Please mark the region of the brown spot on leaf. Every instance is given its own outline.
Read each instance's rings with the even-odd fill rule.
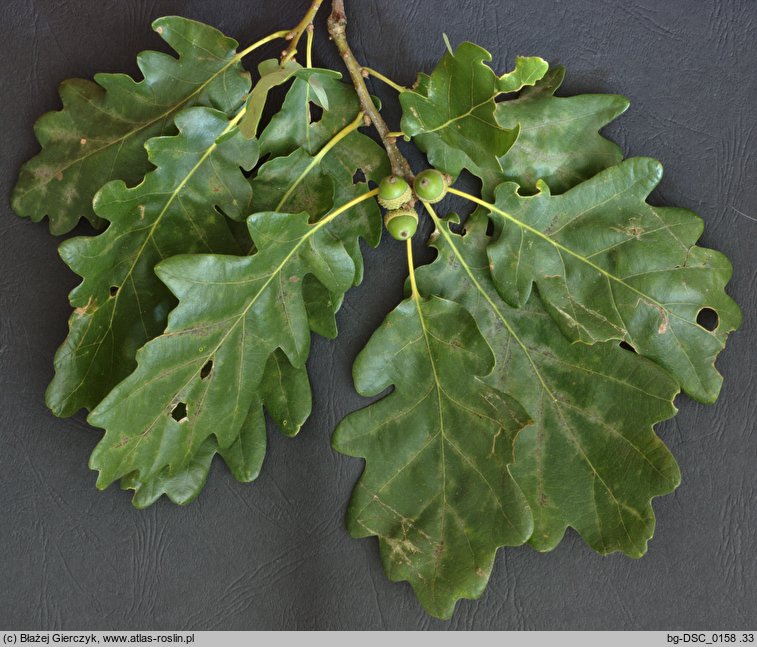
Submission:
[[[664,309],[660,307],[659,309],[662,317],[662,320],[658,328],[658,334],[664,334],[667,332],[669,325],[669,318],[667,313]]]
[[[156,31],[157,31],[157,33],[162,35],[164,30],[162,26],[159,26]]]
[[[83,307],[79,307],[74,310],[75,314],[80,317],[94,312],[97,308],[93,301],[92,296],[90,296],[87,302]]]
[[[62,171],[58,170],[55,173],[55,179],[59,181],[62,181],[63,177],[63,175]]]

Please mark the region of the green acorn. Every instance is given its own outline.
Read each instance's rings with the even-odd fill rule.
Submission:
[[[433,204],[443,199],[446,194],[451,178],[435,169],[427,169],[418,174],[414,181],[414,190],[416,195],[421,201]]]
[[[387,212],[384,217],[384,221],[387,231],[396,239],[401,241],[409,239],[415,234],[418,224],[418,215],[414,208],[401,208],[393,210]]]
[[[379,185],[379,192],[377,198],[380,205],[388,210],[392,210],[397,209],[412,199],[412,190],[406,181],[402,178],[392,175],[382,179]]]

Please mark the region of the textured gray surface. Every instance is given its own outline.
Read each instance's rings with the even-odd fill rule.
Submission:
[[[44,408],[43,392],[52,375],[52,355],[66,333],[67,293],[78,281],[60,261],[46,226],[16,219],[6,202],[20,164],[37,151],[31,127],[38,114],[59,107],[55,85],[65,78],[103,71],[135,71],[135,53],[162,44],[148,27],[152,18],[171,12],[210,22],[244,43],[299,20],[305,0],[216,0],[212,2],[168,0],[5,0],[0,6],[2,167],[0,237],[0,628],[305,629],[389,628],[566,629],[757,628],[756,336],[757,136],[757,48],[757,4],[752,0],[680,0],[386,1],[352,0],[350,31],[358,58],[409,85],[417,69],[428,71],[443,51],[441,32],[446,31],[453,43],[469,38],[490,49],[500,70],[521,54],[536,54],[569,67],[564,93],[601,91],[625,93],[632,101],[630,111],[607,131],[629,155],[649,155],[662,160],[667,173],[653,201],[693,208],[707,221],[702,243],[727,253],[736,269],[729,291],[744,309],[745,322],[717,363],[726,380],[719,403],[707,408],[679,395],[680,415],[658,429],[680,463],[684,482],[675,494],[656,501],[657,533],[644,560],[596,556],[572,533],[549,555],[525,548],[500,551],[488,590],[480,601],[462,602],[449,624],[426,617],[405,584],[390,584],[382,573],[375,540],[351,540],[344,531],[343,514],[361,462],[332,453],[328,435],[342,416],[364,404],[351,388],[351,361],[383,317],[400,298],[405,271],[401,245],[390,242],[367,254],[366,282],[349,294],[339,317],[341,332],[338,342],[315,341],[310,364],[316,403],[311,420],[295,441],[273,434],[262,477],[252,485],[240,485],[218,464],[199,500],[184,510],[163,501],[146,511],[135,511],[119,489],[97,492],[86,458],[100,436],[82,418],[57,420]],[[337,58],[320,30],[315,49],[316,64],[337,65]],[[390,123],[397,124],[397,107],[387,89],[376,85]]]

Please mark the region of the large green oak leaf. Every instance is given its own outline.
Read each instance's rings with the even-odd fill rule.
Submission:
[[[355,537],[378,536],[384,567],[391,581],[408,580],[423,606],[436,617],[449,618],[459,598],[477,598],[484,590],[499,546],[524,544],[531,532],[532,523],[526,500],[508,472],[514,437],[530,421],[516,401],[481,380],[494,366],[492,353],[472,318],[459,304],[435,297],[426,300],[417,296],[402,302],[387,318],[358,356],[353,372],[358,393],[373,397],[393,384],[393,393],[344,419],[334,433],[333,445],[339,452],[366,459],[365,469],[352,495],[347,520],[350,533]]]
[[[261,384],[268,359],[280,347],[295,368],[303,368],[310,348],[310,327],[303,287],[304,277],[312,274],[331,294],[342,294],[353,284],[356,266],[340,240],[339,219],[349,218],[349,204],[336,209],[316,223],[310,223],[309,214],[258,213],[248,217],[248,226],[257,250],[252,256],[191,255],[175,256],[159,264],[155,271],[180,302],[170,314],[166,331],[137,351],[137,368],[108,395],[89,416],[90,423],[107,430],[90,459],[91,468],[99,470],[98,487],[104,487],[119,478],[137,471],[141,480],[150,479],[167,467],[175,474],[188,464],[209,437],[214,436],[221,450],[236,443],[253,401],[261,396]]]
[[[716,400],[723,379],[714,366],[715,357],[724,347],[728,334],[741,324],[741,311],[724,289],[732,274],[732,265],[722,253],[695,245],[703,230],[703,220],[688,209],[650,206],[645,199],[661,179],[662,165],[649,158],[632,158],[606,170],[560,195],[551,195],[546,185],[539,184],[540,193],[527,197],[520,196],[514,182],[498,186],[495,204],[487,207],[502,233],[489,247],[490,270],[499,292],[508,303],[520,307],[527,302],[535,284],[545,306],[568,338],[589,344],[612,339],[624,340],[640,353],[666,368],[692,397],[705,403]],[[714,310],[719,322],[713,331],[697,322],[701,310]]]
[[[63,82],[60,88],[63,110],[44,114],[35,125],[35,133],[43,150],[22,167],[12,198],[12,207],[18,215],[38,221],[48,215],[51,233],[59,235],[68,232],[85,216],[94,226],[100,222],[92,210],[92,199],[99,188],[109,180],[120,179],[129,184],[136,184],[150,168],[143,144],[152,137],[173,132],[174,115],[183,108],[196,104],[211,106],[229,114],[241,105],[250,86],[250,77],[240,64],[241,57],[236,51],[238,43],[210,26],[180,17],[171,16],[155,20],[152,28],[178,53],[178,58],[160,52],[148,51],[140,53],[136,62],[145,79],[138,82],[124,74],[97,74],[93,80],[70,79]]]
[[[251,170],[257,160],[257,141],[244,139],[239,132],[226,139],[233,125],[224,113],[206,107],[191,107],[176,115],[179,135],[151,138],[146,146],[151,164],[157,167],[132,189],[119,179],[107,184],[96,195],[93,206],[97,214],[111,225],[99,236],[71,238],[60,246],[60,255],[84,281],[71,293],[70,302],[75,309],[69,321],[69,334],[55,357],[56,374],[46,393],[47,404],[56,415],[71,415],[81,408],[92,409],[115,385],[135,368],[135,351],[148,340],[163,331],[167,314],[176,301],[154,273],[154,266],[161,260],[182,253],[243,253],[227,224],[226,215],[240,219],[249,213],[252,191],[241,169]]]
[[[534,423],[517,434],[514,445],[515,462],[509,469],[528,500],[535,524],[530,543],[539,550],[550,550],[558,544],[568,526],[575,528],[593,549],[605,555],[616,550],[636,558],[644,554],[655,527],[651,498],[671,492],[680,482],[679,468],[667,448],[654,432],[653,426],[677,412],[672,401],[679,389],[674,380],[653,362],[620,347],[619,343],[575,344],[567,340],[534,293],[522,308],[509,307],[501,298],[489,274],[487,217],[481,211],[466,220],[464,237],[451,232],[446,221],[437,220],[437,232],[433,245],[440,254],[432,264],[417,271],[419,290],[455,301],[468,309],[494,353],[497,363],[485,382],[517,399]],[[461,372],[457,380],[462,384],[472,378]]]

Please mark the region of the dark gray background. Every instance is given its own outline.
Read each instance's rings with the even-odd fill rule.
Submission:
[[[726,380],[719,403],[706,407],[679,396],[680,415],[658,429],[682,466],[683,482],[677,493],[655,502],[659,529],[644,560],[597,556],[571,532],[553,553],[539,554],[529,548],[500,550],[487,592],[480,601],[462,602],[450,623],[436,621],[423,613],[406,584],[389,584],[382,571],[375,540],[351,540],[342,520],[348,497],[361,468],[360,461],[334,454],[329,445],[330,433],[342,416],[365,403],[353,391],[350,373],[353,358],[400,296],[405,273],[402,245],[390,241],[368,254],[365,284],[349,293],[339,317],[341,332],[338,342],[315,341],[310,364],[316,402],[311,420],[294,441],[271,432],[269,455],[258,482],[242,486],[217,464],[200,499],[184,510],[163,501],[140,513],[116,487],[98,493],[86,459],[101,435],[79,417],[59,421],[46,410],[42,394],[52,375],[52,355],[66,333],[67,293],[78,281],[60,261],[45,224],[33,224],[13,216],[7,202],[19,165],[38,150],[31,127],[38,114],[59,107],[55,86],[64,78],[114,70],[136,74],[135,53],[163,45],[148,25],[157,16],[174,13],[209,22],[244,43],[298,22],[306,0],[165,0],[4,0],[0,8],[2,170],[0,232],[0,624],[3,628],[302,629],[392,628],[567,629],[757,628],[757,531],[755,354],[757,195],[756,123],[757,5],[753,0],[709,0],[349,1],[350,32],[357,57],[402,83],[411,84],[417,70],[429,71],[443,51],[442,30],[456,43],[469,38],[493,51],[496,70],[510,69],[516,54],[536,54],[569,67],[564,93],[592,91],[619,92],[631,98],[631,110],[607,130],[628,155],[647,154],[662,160],[667,173],[652,201],[693,208],[707,221],[702,243],[727,253],[736,269],[729,291],[744,309],[745,322],[717,363]],[[325,34],[322,15],[315,50],[316,64],[339,65]],[[391,92],[377,84],[371,88],[385,100],[388,123],[398,127],[398,109]]]

